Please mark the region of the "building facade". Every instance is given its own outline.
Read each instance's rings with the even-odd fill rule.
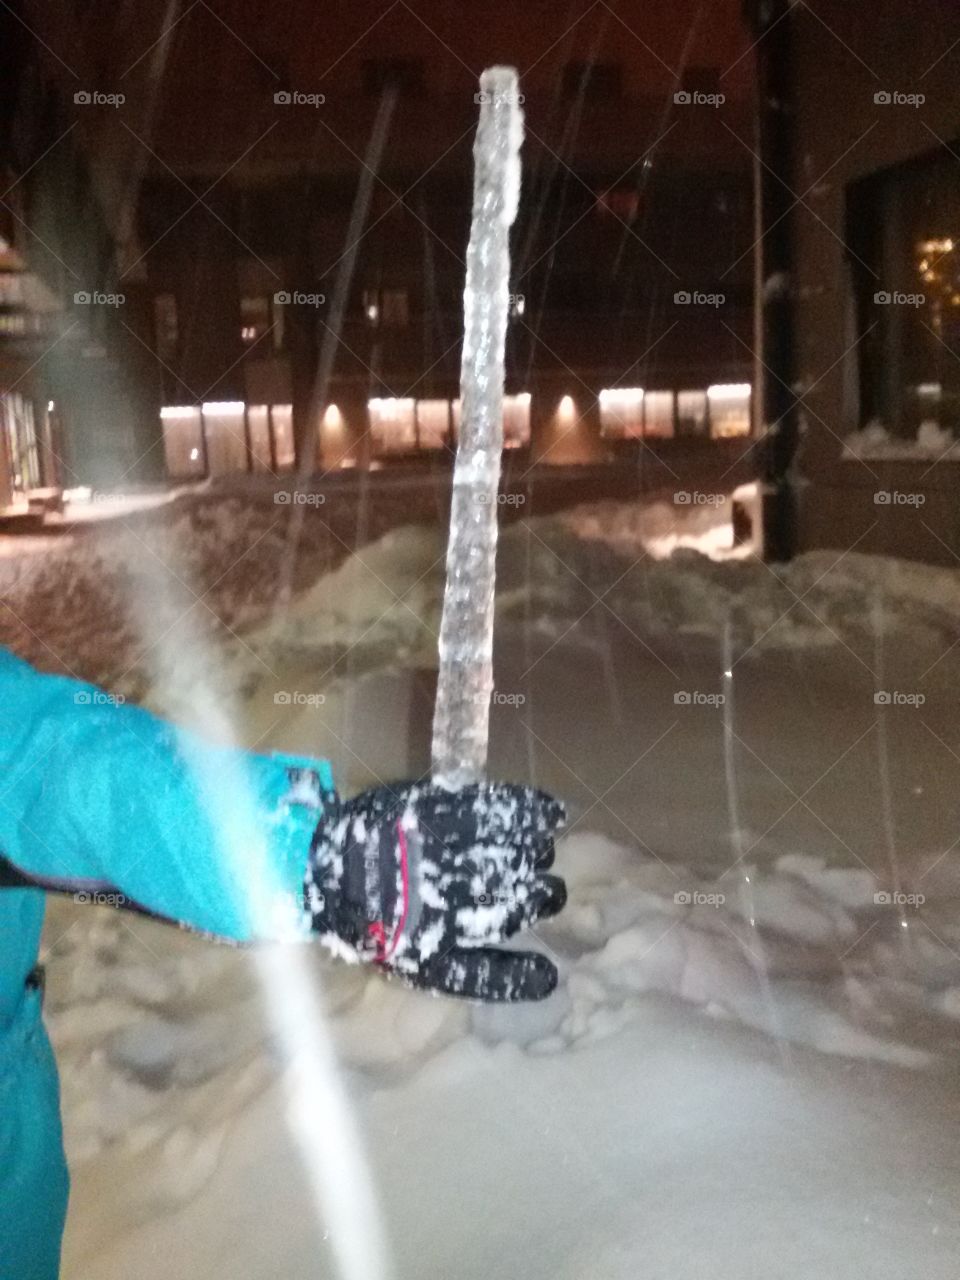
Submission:
[[[57,123],[86,164],[86,195],[104,247],[95,261],[63,251],[81,281],[66,302],[83,350],[102,353],[91,367],[75,359],[63,376],[75,387],[67,465],[78,483],[288,469],[303,449],[317,468],[444,462],[457,435],[464,259],[470,216],[477,77],[483,66],[506,61],[519,67],[527,126],[521,211],[514,233],[504,428],[508,446],[533,462],[563,465],[665,449],[674,438],[747,436],[751,423],[752,299],[751,51],[734,0],[704,10],[686,0],[662,15],[641,4],[575,6],[560,19],[551,6],[492,4],[481,23],[448,0],[383,7],[363,1],[336,15],[301,2],[287,7],[283,23],[269,6],[232,0],[180,12],[175,24],[145,31],[141,14],[91,0],[64,49],[64,29],[36,4],[29,17],[72,76],[40,45],[35,54],[39,78],[56,103]],[[46,181],[46,205],[58,205],[53,182]]]
[[[868,7],[828,0],[814,7],[784,5],[780,31],[789,26],[788,64],[778,70],[792,97],[791,271],[789,313],[800,435],[792,470],[796,520],[794,550],[833,546],[955,564],[960,551],[960,322],[960,12],[946,0],[880,0]],[[761,60],[772,55],[761,39],[757,52]]]

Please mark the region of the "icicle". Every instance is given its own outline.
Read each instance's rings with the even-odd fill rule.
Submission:
[[[474,148],[475,170],[473,207],[464,299],[465,328],[461,372],[461,427],[454,472],[444,600],[439,645],[439,678],[433,728],[432,765],[434,781],[452,789],[483,777],[486,764],[492,677],[492,656],[498,490],[503,442],[504,351],[507,321],[509,280],[509,229],[517,213],[520,179],[519,151],[524,130],[515,69],[495,66],[480,76],[480,118]]]

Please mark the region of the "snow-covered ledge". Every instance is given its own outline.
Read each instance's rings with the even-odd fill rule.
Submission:
[[[850,460],[878,461],[889,460],[927,462],[947,461],[952,462],[960,461],[960,443],[949,430],[942,428],[935,421],[929,420],[920,424],[915,440],[892,436],[886,427],[878,420],[873,420],[861,430],[849,434],[843,441],[842,458]]]

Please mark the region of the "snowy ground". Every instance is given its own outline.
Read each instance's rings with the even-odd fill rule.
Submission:
[[[781,574],[755,562],[702,557],[689,544],[718,552],[723,515],[648,507],[604,505],[510,527],[501,553],[492,772],[535,780],[569,799],[574,821],[558,857],[571,888],[568,910],[534,940],[560,959],[562,988],[544,1005],[500,1011],[435,1000],[311,956],[381,1202],[396,1277],[438,1280],[804,1277],[954,1280],[960,1233],[957,1020],[960,1016],[960,871],[956,686],[960,648],[960,580],[955,573],[851,554],[807,554]],[[134,918],[57,902],[49,912],[49,1019],[60,1058],[74,1187],[64,1273],[67,1280],[151,1280],[178,1275],[245,1280],[335,1276],[330,1236],[316,1215],[286,1116],[285,1068],[250,955]],[[41,662],[43,651],[187,721],[198,718],[184,648],[192,643],[202,673],[235,707],[246,743],[330,754],[344,791],[426,767],[442,541],[431,528],[396,527],[349,557],[311,550],[292,609],[280,620],[268,608],[280,534],[236,502],[215,513],[162,519],[131,539],[122,524],[99,537],[97,563],[67,545],[42,560],[0,558],[7,638]],[[52,606],[66,577],[79,576],[66,605]],[[129,611],[130,590],[150,598]]]

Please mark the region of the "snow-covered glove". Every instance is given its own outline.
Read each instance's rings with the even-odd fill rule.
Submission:
[[[557,970],[547,957],[537,952],[498,949],[494,944],[562,908],[567,897],[563,879],[546,873],[554,858],[554,836],[566,820],[563,805],[540,790],[498,783],[480,783],[453,792],[428,783],[406,783],[367,791],[349,801],[329,806],[314,835],[305,883],[305,899],[314,930],[334,953],[349,960],[374,962],[414,984],[448,994],[492,1001],[536,1000],[551,994],[557,983]]]

